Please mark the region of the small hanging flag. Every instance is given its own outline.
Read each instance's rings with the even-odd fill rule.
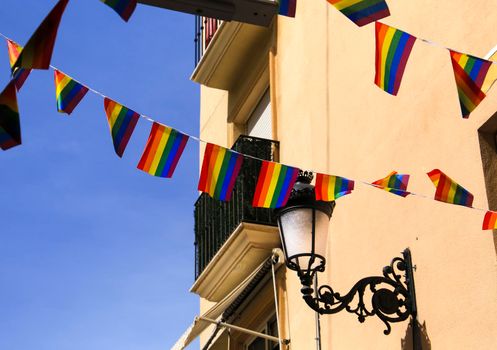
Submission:
[[[253,207],[277,208],[284,206],[287,202],[294,184],[298,175],[299,169],[277,163],[267,161],[263,161],[259,175],[253,200]]]
[[[57,108],[58,112],[63,113],[70,115],[74,109],[88,92],[88,88],[61,72],[55,69],[54,73],[56,92]]]
[[[358,26],[363,26],[383,18],[390,16],[388,5],[385,0],[328,0],[333,6],[352,21]]]
[[[220,146],[208,143],[205,150],[200,178],[198,186],[198,190],[207,193],[213,198],[225,201],[230,201],[235,182],[243,162],[243,156]]]
[[[375,84],[385,91],[393,95],[397,95],[408,59],[416,38],[409,34],[379,22],[376,22],[376,67]]]
[[[2,150],[6,150],[21,144],[21,134],[16,92],[15,80],[12,80],[0,95],[0,147]]]
[[[279,14],[282,15],[290,17],[295,17],[296,12],[297,0],[280,0],[279,5]]]
[[[145,148],[137,168],[154,176],[167,178],[171,178],[189,138],[188,136],[181,133],[174,129],[168,127],[156,122],[154,122]]]
[[[316,176],[315,192],[316,200],[327,201],[333,201],[341,197],[351,193],[354,188],[354,181],[342,177],[336,176],[317,173]]]
[[[113,9],[126,22],[129,20],[135,9],[137,4],[137,0],[100,0],[104,3]]]
[[[59,0],[59,1],[33,34],[21,52],[18,58],[12,67],[12,72],[15,73],[16,68],[35,69],[47,69],[49,68],[55,42],[60,21],[69,0]]]
[[[470,207],[472,207],[474,196],[464,188],[455,182],[444,173],[438,169],[433,169],[431,172],[427,173],[436,188],[436,191],[434,199],[443,202]]]
[[[497,229],[497,212],[491,211],[487,211],[485,215],[484,220],[482,226],[482,230],[492,230]]]
[[[449,50],[456,83],[457,87],[460,105],[463,118],[468,118],[470,114],[486,96],[485,93],[490,89],[496,78],[496,74],[488,74],[490,70],[496,70],[495,65],[490,61],[485,60],[472,56]]]
[[[104,105],[113,141],[115,152],[121,158],[138,121],[140,115],[135,112],[112,100],[105,98],[104,101]]]
[[[8,39],[7,40],[8,51],[10,64],[11,69],[14,65],[22,50],[22,47],[13,41]],[[13,77],[17,90],[20,90],[30,73],[30,69],[16,68],[13,73]]]
[[[384,178],[376,181],[372,183],[376,187],[380,188],[384,190],[399,196],[404,197],[408,196],[411,193],[407,191],[407,188],[410,175],[403,174],[399,174],[395,171],[393,171]]]

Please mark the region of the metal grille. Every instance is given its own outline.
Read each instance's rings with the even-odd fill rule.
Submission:
[[[272,209],[252,207],[252,199],[261,165],[260,161],[248,158],[245,159],[234,187],[231,202],[226,202],[213,199],[207,194],[201,194],[195,204],[194,212],[195,220],[195,278],[197,278],[240,223],[245,222],[276,226],[276,222]],[[275,160],[275,156],[278,145],[276,141],[252,137],[243,135],[239,137],[232,149],[245,154],[267,160]]]
[[[215,34],[217,30],[223,22],[223,21],[212,18],[205,17],[199,16],[195,16],[195,36],[194,40],[195,44],[195,66],[197,65],[211,41]]]

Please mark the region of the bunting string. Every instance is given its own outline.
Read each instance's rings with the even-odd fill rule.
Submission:
[[[254,207],[279,207],[285,205],[298,172],[299,168],[269,161],[212,144],[198,137],[167,126],[146,115],[137,113],[110,99],[103,93],[79,81],[73,80],[73,88],[83,89],[103,98],[116,153],[121,157],[138,119],[143,118],[154,125],[138,168],[156,176],[171,177],[188,139],[189,138],[220,150],[219,156],[207,161],[213,163],[205,168],[212,173],[203,175],[217,177],[207,180],[202,178],[199,189],[220,200],[229,200],[234,178],[230,179],[227,174],[237,174],[243,158],[253,159],[262,163],[262,167],[253,201]],[[307,170],[319,175],[319,186],[329,186],[322,189],[321,200],[333,200],[352,192],[354,188],[354,182],[384,190],[402,197],[409,195],[460,205],[486,213],[482,229],[497,229],[497,212],[472,206],[473,195],[438,169],[433,170],[427,174],[437,188],[434,197],[407,191],[408,175],[402,175],[392,172],[385,178],[373,182],[348,179],[332,175],[321,174],[317,171],[309,169]],[[392,45],[402,45],[402,34],[430,45],[448,50],[453,58],[456,51],[430,40],[413,36],[377,21],[377,26],[385,26],[392,29],[392,35],[382,49],[383,53],[377,53],[377,67],[382,61],[381,74],[377,76],[377,85],[392,94],[396,94],[400,83],[391,72],[387,71],[386,63],[402,60],[406,63],[407,57],[401,59],[402,52]],[[50,57],[43,57],[44,52],[40,52],[27,57],[31,60],[42,58],[47,62],[46,66],[54,70],[56,76],[59,69],[49,63]],[[16,42],[0,32],[0,36],[20,48]],[[17,77],[14,76],[7,90],[15,92],[13,86]],[[4,105],[9,106],[12,99],[6,93]],[[478,62],[484,59],[460,53]],[[497,61],[485,61],[486,66],[497,65]],[[77,101],[72,101],[71,109],[67,113],[69,114],[83,96]],[[61,91],[57,91],[58,104],[62,103]],[[67,0],[60,0],[61,8],[67,4]],[[50,40],[55,40],[56,32],[52,32]],[[492,81],[487,87],[485,93],[493,85]],[[404,68],[400,67],[399,81]],[[468,76],[473,74],[464,67]],[[289,0],[288,4],[295,4],[293,0]],[[44,70],[45,63],[39,65]],[[47,38],[40,38],[41,43]],[[20,62],[18,67],[25,67]],[[10,108],[16,112],[15,106]]]

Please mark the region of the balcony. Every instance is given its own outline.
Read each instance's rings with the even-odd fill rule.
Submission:
[[[199,276],[220,248],[239,225],[242,222],[276,226],[276,221],[271,209],[252,207],[252,200],[261,164],[256,160],[245,158],[234,188],[231,201],[227,202],[212,199],[208,194],[202,193],[195,204],[195,279]],[[236,151],[266,160],[274,160],[274,153],[279,142],[246,136],[240,136],[234,145],[232,149]]]
[[[234,286],[247,275],[270,254],[272,249],[279,246],[279,238],[275,218],[271,209],[252,207],[252,200],[261,164],[256,160],[245,158],[244,163],[237,179],[230,203],[212,199],[208,194],[201,194],[196,203],[194,211],[195,223],[195,283],[191,290],[211,301],[218,301]],[[274,160],[278,143],[274,141],[241,135],[233,147],[234,150],[266,160]]]
[[[192,14],[199,15],[226,21],[237,21],[262,26],[268,26],[274,16],[278,13],[279,4],[278,0],[138,0],[139,3]]]
[[[268,55],[272,42],[273,29],[240,22],[229,22],[197,15],[195,21],[195,68],[190,80],[209,87],[233,91],[240,87],[240,84],[250,86],[260,77],[263,71],[267,69]]]

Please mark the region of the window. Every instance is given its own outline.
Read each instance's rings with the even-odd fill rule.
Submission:
[[[247,133],[250,136],[268,139],[273,139],[272,130],[272,118],[270,98],[269,89],[267,89],[258,103],[251,115],[247,121],[246,125]]]
[[[261,338],[254,338],[245,349],[250,350],[280,350],[279,343],[268,340]],[[259,331],[263,333],[278,337],[278,329],[276,319],[274,316],[265,324],[264,328]]]

